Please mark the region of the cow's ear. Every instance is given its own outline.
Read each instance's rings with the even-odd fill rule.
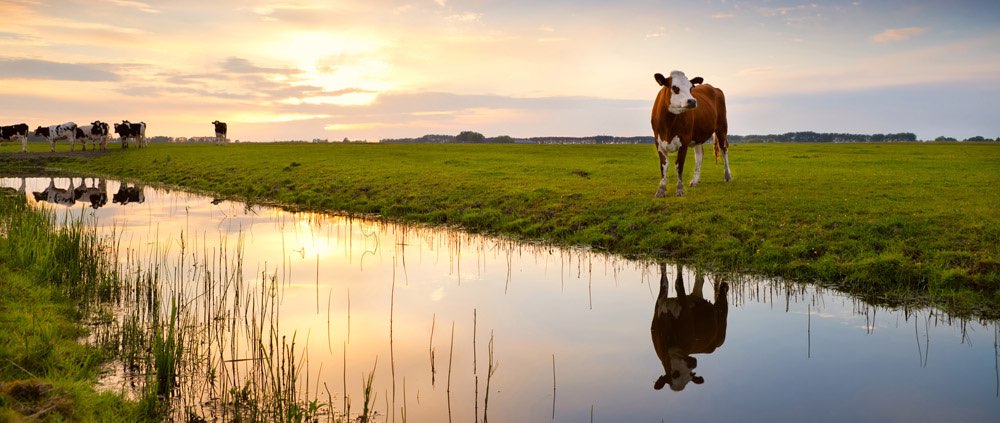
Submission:
[[[655,390],[659,390],[663,388],[665,386],[668,381],[668,376],[666,375],[662,375],[656,380],[654,384],[654,388]]]
[[[659,85],[662,86],[669,86],[670,84],[670,80],[659,73],[654,74],[654,78]]]
[[[703,78],[701,77],[696,77],[690,80],[690,81],[693,85],[702,84],[703,82]]]

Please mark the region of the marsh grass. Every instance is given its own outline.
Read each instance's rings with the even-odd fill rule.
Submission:
[[[733,183],[722,182],[721,166],[706,161],[701,186],[689,188],[686,197],[652,198],[659,176],[654,148],[649,145],[359,145],[243,144],[224,149],[195,145],[171,145],[86,159],[60,159],[59,167],[179,185],[231,197],[278,203],[300,209],[376,213],[391,219],[457,225],[467,230],[549,241],[562,245],[586,245],[631,257],[679,260],[713,271],[744,272],[824,284],[889,305],[910,301],[930,302],[952,312],[995,314],[1000,308],[1000,227],[1000,197],[979,188],[1000,185],[1000,146],[985,144],[884,144],[742,144],[732,146]]]
[[[303,381],[303,373],[308,366],[306,351],[297,351],[297,333],[286,334],[281,331],[278,307],[283,286],[278,269],[262,270],[257,281],[243,280],[243,235],[237,235],[235,242],[224,236],[213,246],[204,240],[181,235],[178,242],[158,239],[149,250],[122,246],[113,231],[103,245],[117,245],[108,251],[118,265],[107,267],[118,284],[118,295],[97,295],[107,289],[88,289],[96,297],[114,300],[103,305],[100,322],[95,325],[91,341],[117,360],[122,371],[133,385],[128,388],[138,400],[139,417],[151,420],[198,421],[248,421],[293,422],[348,419],[349,408],[338,414],[332,407],[332,395],[327,391],[325,401],[320,399],[318,389],[310,394],[308,377]]]
[[[0,421],[137,421],[140,417],[134,405],[117,396],[95,392],[92,385],[108,356],[100,349],[81,344],[77,341],[86,335],[83,325],[86,310],[94,310],[118,281],[108,271],[114,267],[107,261],[93,232],[77,221],[58,226],[51,212],[31,210],[23,198],[0,191],[0,324]]]

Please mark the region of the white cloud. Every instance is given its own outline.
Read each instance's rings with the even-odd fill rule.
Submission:
[[[146,3],[138,1],[122,0],[106,0],[111,3],[122,7],[131,8],[144,12],[149,13],[161,13],[161,11],[157,9]]]
[[[445,19],[452,22],[457,22],[468,23],[475,22],[479,21],[482,16],[483,15],[471,12],[464,12],[466,13],[453,14],[448,16],[447,15]]]
[[[762,66],[764,67],[756,67],[746,68],[741,70],[736,74],[742,76],[746,76],[764,74],[769,74],[775,71],[775,67]]]

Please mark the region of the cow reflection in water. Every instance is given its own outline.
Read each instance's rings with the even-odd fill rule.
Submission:
[[[65,206],[71,206],[75,205],[77,201],[88,202],[92,208],[97,209],[107,204],[107,191],[105,179],[101,178],[98,179],[92,178],[89,186],[86,179],[82,177],[79,186],[76,185],[73,178],[69,178],[69,188],[57,188],[54,181],[54,178],[50,178],[49,186],[44,190],[40,192],[32,192],[33,196],[36,201],[42,202],[42,201]],[[23,193],[24,187],[23,177],[21,190]]]
[[[68,188],[57,188],[55,185],[54,178],[50,178],[49,186],[41,192],[32,192],[33,196],[36,201],[42,202],[42,201],[65,206],[73,206],[76,202],[76,197],[75,190],[72,178],[70,178],[70,183]]]
[[[90,203],[91,208],[97,209],[107,204],[108,197],[107,192],[106,182],[104,178],[99,178],[95,184],[93,177],[90,184],[94,186],[88,186],[85,179],[81,179],[81,185],[74,190],[75,198],[78,201],[85,201]]]
[[[128,186],[125,182],[122,182],[117,193],[113,194],[113,203],[118,203],[125,205],[131,202],[138,203],[143,203],[145,199],[143,186],[139,185]]]
[[[668,297],[669,283],[665,265],[661,265],[660,287],[651,326],[652,341],[656,353],[663,365],[665,373],[654,382],[654,389],[659,390],[665,385],[669,385],[673,391],[682,391],[690,381],[699,384],[704,383],[704,378],[695,374],[694,370],[698,365],[697,359],[691,354],[706,354],[714,352],[725,340],[728,310],[727,292],[728,286],[727,282],[713,283],[715,294],[714,304],[703,298],[704,276],[696,271],[694,288],[690,294],[684,293],[683,268],[678,265],[675,286],[677,297]]]

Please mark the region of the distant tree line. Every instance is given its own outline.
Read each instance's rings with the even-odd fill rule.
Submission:
[[[756,135],[747,135],[743,136],[735,135],[729,135],[730,142],[744,142],[748,143],[757,142],[808,142],[812,143],[827,142],[913,142],[918,141],[917,136],[913,133],[905,132],[901,133],[879,134],[822,133],[810,131],[803,131],[799,132],[790,132],[782,134]]]
[[[450,135],[430,134],[415,138],[396,138],[382,139],[379,143],[410,144],[443,144],[448,143],[471,144],[489,143],[510,144],[516,143],[521,144],[620,144],[653,143],[653,137],[649,136],[629,137],[601,136],[579,137],[542,137],[516,138],[506,135],[494,137],[487,137],[480,133],[471,131],[464,131],[457,135]]]
[[[508,136],[487,137],[480,133],[471,131],[464,131],[457,135],[448,135],[432,134],[414,138],[382,139],[381,143],[441,144],[452,143],[466,144],[491,143],[546,144],[652,144],[655,137],[649,136],[622,137],[603,135],[580,137],[542,137],[516,138]],[[882,134],[819,133],[810,131],[803,131],[780,134],[758,135],[729,135],[729,141],[733,143],[777,143],[792,142],[815,143],[879,142],[915,142],[919,141],[914,133],[907,132]],[[993,139],[978,136],[974,136],[961,141],[970,142],[1000,142],[1000,137]],[[941,136],[933,140],[939,142],[958,142],[955,138]]]

